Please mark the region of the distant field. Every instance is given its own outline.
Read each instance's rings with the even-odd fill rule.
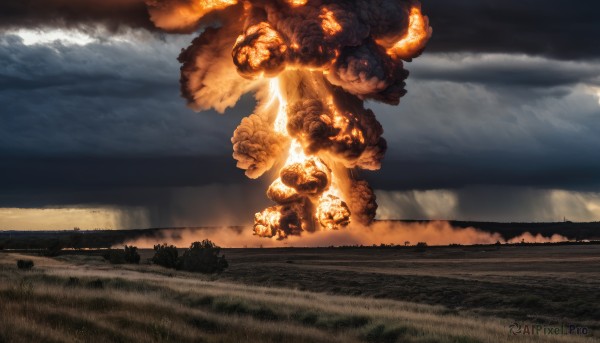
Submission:
[[[251,284],[267,285],[338,294],[390,299],[445,306],[452,313],[467,313],[474,316],[492,316],[523,321],[557,324],[566,322],[585,325],[600,333],[600,246],[522,246],[455,247],[430,248],[423,252],[416,252],[414,248],[322,249],[228,249],[224,251],[232,267],[223,275],[222,279]]]
[[[151,265],[110,265],[96,255],[67,255],[54,258],[30,257],[37,264],[32,271],[17,271],[16,260],[25,256],[14,253],[0,253],[0,342],[370,342],[600,342],[600,245],[584,246],[544,246],[458,247],[430,248],[418,253],[414,248],[396,249],[365,248],[361,249],[223,249],[231,267],[221,275],[207,276],[174,271]],[[509,326],[514,322],[555,326],[574,324],[590,328],[588,336],[558,335],[510,335]],[[151,250],[143,250],[142,262],[153,255]]]

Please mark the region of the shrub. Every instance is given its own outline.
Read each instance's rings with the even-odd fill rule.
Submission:
[[[164,267],[171,268],[176,268],[178,264],[178,252],[176,247],[172,245],[167,245],[166,243],[161,245],[155,245],[154,248],[155,253],[152,259],[153,263]]]
[[[428,246],[426,242],[418,242],[416,245],[415,251],[418,252],[422,252],[426,251],[426,250]]]
[[[126,263],[135,264],[139,264],[140,260],[140,256],[138,252],[138,248],[134,246],[129,246],[125,245],[124,250],[124,259]]]
[[[219,273],[229,266],[224,256],[219,256],[220,248],[214,243],[209,240],[204,240],[201,242],[195,242],[191,244],[190,248],[186,250],[180,260],[179,268],[186,271],[205,273]]]
[[[17,264],[18,269],[25,270],[29,270],[33,268],[34,264],[35,263],[31,260],[19,260],[18,259]]]
[[[125,264],[123,263],[139,264],[140,259],[140,255],[137,251],[137,247],[133,246],[129,246],[125,245],[124,250],[110,249],[105,251],[103,254],[104,259],[108,261],[112,264]]]

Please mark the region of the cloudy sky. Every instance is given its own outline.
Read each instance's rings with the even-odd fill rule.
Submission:
[[[197,113],[187,108],[179,93],[179,64],[176,58],[182,48],[187,47],[195,35],[164,34],[151,29],[143,6],[136,0],[111,0],[91,13],[83,5],[63,5],[69,1],[48,0],[40,4],[34,1],[0,3],[0,229],[95,227],[122,228],[246,224],[252,221],[253,213],[270,204],[263,191],[273,175],[249,181],[231,158],[230,136],[240,120],[251,112],[255,102],[250,95],[224,114],[209,111]],[[389,146],[381,171],[361,172],[378,192],[379,218],[408,219],[452,219],[502,221],[600,220],[600,20],[600,4],[585,1],[531,0],[423,0],[423,9],[435,31],[424,55],[405,66],[411,72],[407,85],[408,93],[398,107],[369,103],[384,127]]]

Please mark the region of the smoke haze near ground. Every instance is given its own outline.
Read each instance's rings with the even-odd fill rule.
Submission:
[[[493,244],[497,242],[519,243],[523,241],[540,243],[569,241],[567,237],[556,234],[550,237],[545,237],[540,234],[534,235],[527,232],[519,236],[506,240],[499,233],[491,233],[473,228],[457,228],[444,221],[404,223],[400,222],[376,221],[368,227],[357,225],[351,225],[344,230],[332,231],[321,231],[301,236],[291,236],[285,241],[261,238],[253,235],[249,227],[234,227],[179,229],[163,229],[155,237],[144,237],[124,242],[124,244],[133,245],[143,248],[151,248],[157,244],[167,243],[182,247],[188,247],[192,242],[206,239],[210,239],[222,247],[237,248],[247,247],[251,248],[260,247],[317,247],[355,245],[362,245],[367,246],[385,244],[403,245],[407,242],[412,245],[422,242],[432,245],[440,245],[459,244],[463,245],[482,244]]]

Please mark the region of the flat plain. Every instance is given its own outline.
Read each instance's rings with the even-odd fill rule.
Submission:
[[[0,255],[0,342],[280,342],[598,342],[600,336],[600,245],[474,246],[431,247],[420,251],[414,247],[348,248],[222,249],[230,266],[223,274],[205,275],[170,270],[146,263],[154,251],[142,250],[142,263],[138,265],[111,265],[92,252],[82,251],[51,258],[4,251]],[[587,329],[587,335],[533,333],[512,335],[509,326],[516,322],[523,327],[537,325],[549,328],[575,326]],[[36,266],[30,271],[17,270],[16,261],[24,258],[33,260]]]

